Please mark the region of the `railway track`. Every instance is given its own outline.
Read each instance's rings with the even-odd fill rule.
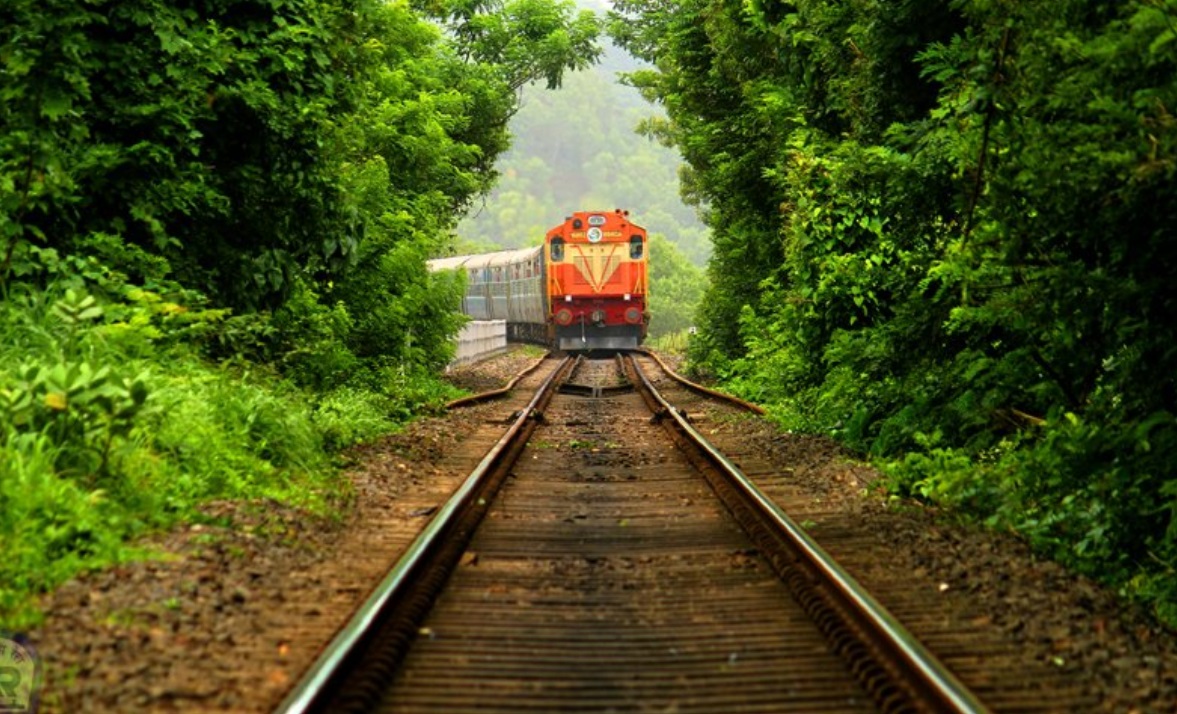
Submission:
[[[691,418],[693,424],[719,448],[769,497],[805,528],[842,565],[889,609],[897,618],[995,712],[1073,712],[1098,710],[1099,702],[1083,692],[1081,684],[1056,664],[1029,659],[1018,644],[1003,636],[990,617],[968,596],[952,597],[948,584],[897,560],[892,539],[878,533],[879,520],[861,518],[857,510],[830,505],[839,498],[837,490],[858,491],[869,485],[858,468],[846,464],[838,480],[825,473],[820,483],[800,484],[802,467],[792,457],[769,459],[767,438],[749,439],[746,433],[756,431],[752,414],[738,401],[718,400],[680,381],[656,362],[654,355],[637,355],[657,388]],[[913,545],[926,559],[929,547]]]
[[[709,711],[986,711],[983,705],[834,564],[806,562],[816,545],[749,482],[740,483],[732,462],[711,448],[692,445],[697,435],[681,411],[659,398],[641,367],[653,367],[649,355],[621,365],[609,360],[550,363],[527,380],[541,387],[525,404],[514,395],[512,425],[287,699],[278,711]]]

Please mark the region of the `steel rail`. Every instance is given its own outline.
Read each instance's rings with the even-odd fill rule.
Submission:
[[[682,434],[694,444],[737,491],[747,503],[754,507],[761,522],[776,530],[786,543],[827,587],[823,592],[834,600],[835,610],[854,619],[854,623],[846,623],[849,630],[868,641],[861,643],[876,656],[882,653],[887,670],[905,692],[911,707],[918,711],[984,714],[990,710],[937,658],[791,518],[769,498],[732,462],[711,444],[655,389],[634,359],[630,356],[632,367],[642,386],[661,408],[659,413],[671,417]]]
[[[534,363],[517,374],[503,387],[459,398],[446,403],[445,408],[447,410],[470,405],[497,398],[508,394],[520,380],[533,372],[541,366],[552,353],[548,351]]]
[[[728,402],[752,412],[763,415],[765,411],[763,407],[726,393],[693,382],[680,375],[668,366],[658,354],[646,348],[639,348],[636,352],[652,358],[667,375],[690,390],[703,395],[713,397]]]
[[[527,406],[412,543],[367,599],[327,646],[298,683],[274,711],[283,714],[300,714],[325,707],[347,674],[347,666],[358,658],[386,619],[388,606],[402,598],[420,571],[427,567],[437,549],[481,491],[488,476],[499,467],[502,460],[527,423],[537,418],[539,406],[550,396],[554,385],[572,362],[572,357],[565,357],[544,381]]]

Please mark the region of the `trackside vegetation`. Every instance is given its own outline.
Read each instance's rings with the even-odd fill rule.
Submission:
[[[193,0],[13,0],[0,6],[0,554],[0,628],[23,628],[36,620],[35,597],[80,571],[143,555],[127,545],[138,535],[201,517],[200,505],[213,500],[280,501],[327,514],[349,497],[334,458],[341,448],[388,433],[413,415],[454,395],[434,375],[450,360],[461,286],[454,278],[427,274],[424,259],[445,251],[465,207],[492,186],[494,161],[509,145],[508,123],[527,84],[559,86],[565,72],[589,67],[599,55],[597,18],[558,0],[387,2],[380,0]]]
[[[649,289],[649,309],[651,316],[648,338],[658,340],[675,335],[684,335],[692,324],[706,284],[704,271],[689,261],[677,245],[660,233],[651,233],[649,240]]]
[[[883,1],[618,0],[610,30],[619,43],[654,66],[628,79],[668,114],[649,123],[650,132],[678,146],[689,166],[683,193],[703,208],[715,240],[708,290],[689,355],[696,370],[712,374],[742,395],[769,404],[778,420],[794,428],[828,432],[885,464],[892,491],[929,500],[1024,537],[1035,548],[1152,605],[1169,624],[1177,623],[1177,245],[1177,0],[927,0]]]

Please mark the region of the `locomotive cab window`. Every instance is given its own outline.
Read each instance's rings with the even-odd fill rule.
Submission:
[[[559,262],[563,260],[564,250],[564,240],[558,237],[552,239],[550,242],[550,254],[552,262]]]
[[[630,241],[630,259],[639,259],[643,256],[644,248],[642,237],[636,234],[631,236]]]

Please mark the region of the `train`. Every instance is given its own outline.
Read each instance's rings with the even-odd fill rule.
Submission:
[[[646,338],[649,321],[647,306],[648,274],[648,237],[645,229],[631,221],[627,210],[617,209],[610,211],[577,211],[566,217],[563,222],[547,231],[542,246],[429,260],[429,270],[465,270],[467,281],[461,311],[475,320],[506,320],[508,341],[539,343],[565,352],[636,349]]]

